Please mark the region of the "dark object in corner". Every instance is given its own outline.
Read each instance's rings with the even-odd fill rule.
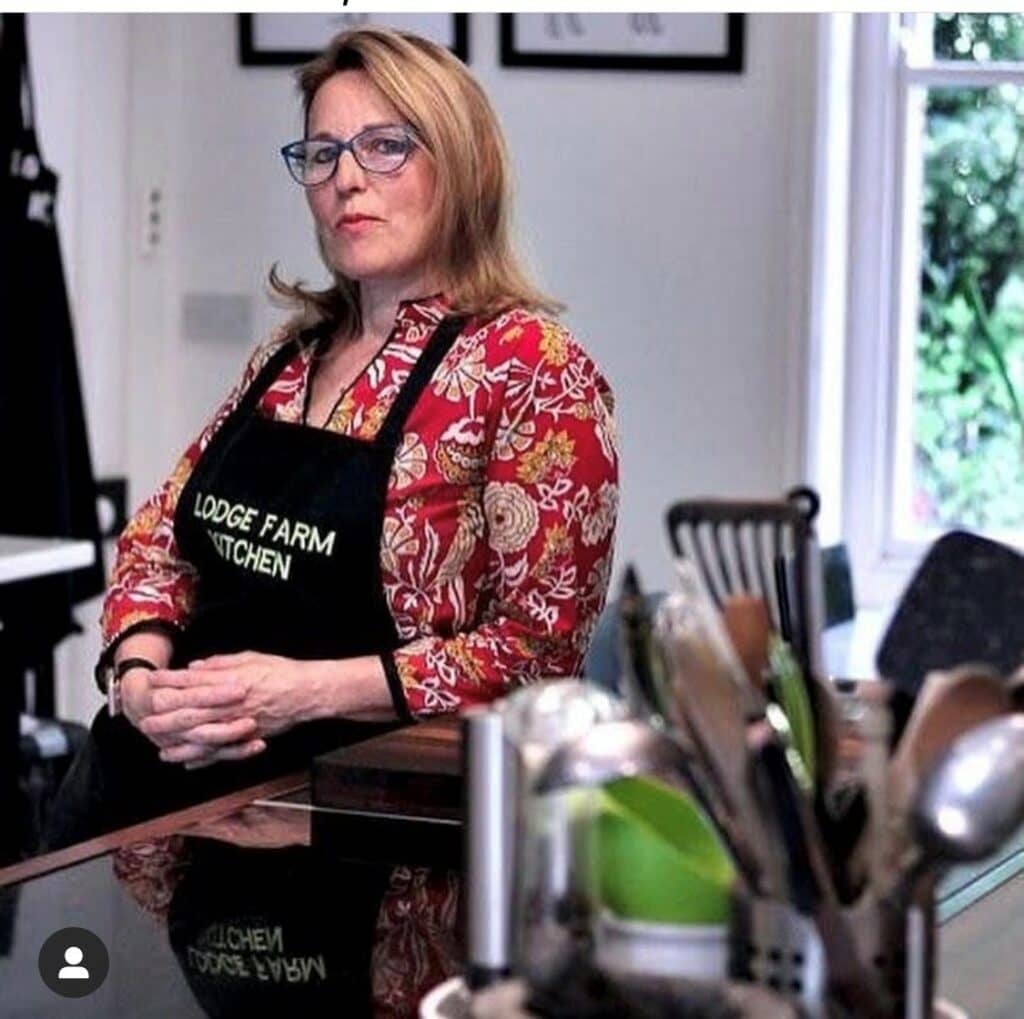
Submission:
[[[842,543],[821,548],[821,560],[824,590],[825,619],[823,624],[826,629],[854,619],[856,612],[852,572],[847,546]]]
[[[6,666],[31,666],[50,655],[53,645],[79,629],[71,613],[74,606],[104,590],[104,575],[96,510],[96,495],[72,325],[56,223],[57,176],[42,160],[35,128],[23,14],[4,14],[0,64],[0,230],[5,253],[0,274],[0,438],[4,454],[5,499],[0,500],[0,534],[88,539],[97,545],[96,561],[90,566],[74,572],[3,585],[0,595],[0,616],[3,620]]]
[[[885,634],[875,659],[880,675],[905,694],[915,697],[929,671],[967,663],[985,663],[1008,675],[1021,664],[1024,647],[1024,557],[1005,545],[962,531],[952,531],[934,543],[906,589]]]
[[[719,985],[649,977],[615,976],[595,967],[589,957],[571,955],[542,986],[531,986],[526,1010],[540,1019],[740,1019],[741,1011],[728,1001]]]

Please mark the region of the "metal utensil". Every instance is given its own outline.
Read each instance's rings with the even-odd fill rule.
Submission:
[[[921,781],[910,814],[910,829],[918,851],[912,863],[903,870],[892,897],[899,903],[908,903],[908,962],[906,1015],[911,1019],[925,1019],[932,995],[934,947],[933,905],[935,884],[950,864],[979,861],[994,852],[1024,822],[1024,716],[1006,715],[979,724],[956,739]]]
[[[692,754],[676,739],[638,720],[630,719],[599,724],[575,739],[556,748],[539,773],[534,784],[534,791],[539,795],[571,787],[596,787],[617,779],[652,774],[688,773],[693,763]]]
[[[957,738],[924,779],[912,810],[912,829],[915,840],[927,857],[945,862],[967,862],[981,859],[995,851],[1024,821],[1024,716],[1013,714],[989,720]]]
[[[466,791],[465,857],[466,861],[466,980],[469,987],[476,989],[507,977],[513,963],[511,873],[507,861],[515,853],[515,763],[512,759],[514,750],[506,738],[503,715],[485,706],[475,706],[462,714],[462,744]]]
[[[745,881],[752,888],[759,887],[761,866],[745,835],[722,805],[693,753],[676,738],[636,719],[601,723],[578,738],[559,747],[549,758],[537,777],[533,788],[538,795],[573,787],[596,787],[621,778],[653,774],[682,780],[719,833]]]
[[[982,723],[1009,713],[1012,709],[1012,702],[1003,679],[995,670],[983,665],[966,665],[955,669],[930,673],[926,679],[889,765],[889,791],[895,855],[901,855],[908,847],[909,812],[916,800],[920,783],[957,738]]]
[[[554,963],[560,952],[570,949],[577,934],[566,914],[585,906],[586,879],[576,866],[574,817],[570,797],[537,798],[533,792],[534,780],[552,753],[563,743],[574,739],[602,721],[625,718],[628,709],[621,699],[576,678],[539,683],[519,689],[492,707],[500,714],[503,737],[511,747],[507,755],[492,732],[480,747],[486,750],[483,772],[491,770],[487,760],[500,757],[501,795],[511,798],[510,861],[503,855],[504,871],[511,880],[502,880],[487,863],[479,873],[494,880],[491,893],[503,896],[499,909],[508,915],[508,968],[513,972],[534,972]],[[491,933],[485,917],[478,913],[482,968],[495,969],[495,954],[487,939],[500,947],[501,931]],[[497,803],[490,802],[482,813],[469,817],[469,825],[499,823]],[[481,903],[480,910],[486,910],[485,882],[470,885],[469,897]]]

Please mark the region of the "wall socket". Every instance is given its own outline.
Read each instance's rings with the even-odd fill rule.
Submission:
[[[183,337],[188,341],[206,343],[229,342],[248,345],[252,343],[253,331],[253,300],[248,294],[201,292],[188,292],[183,295],[181,320]]]
[[[152,185],[146,189],[142,205],[141,242],[141,252],[144,257],[152,257],[157,253],[162,244],[164,223],[164,195],[163,188],[158,185]]]

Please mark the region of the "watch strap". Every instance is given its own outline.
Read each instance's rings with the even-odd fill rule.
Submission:
[[[157,670],[158,666],[149,659],[137,656],[126,658],[116,663],[114,670],[114,678],[119,680],[130,670],[136,668],[144,668],[153,671]]]
[[[114,717],[122,712],[122,708],[120,687],[122,677],[131,669],[142,668],[152,671],[157,670],[158,666],[150,660],[142,657],[135,656],[126,658],[116,663],[113,668],[112,673],[107,685],[107,706],[110,717]]]

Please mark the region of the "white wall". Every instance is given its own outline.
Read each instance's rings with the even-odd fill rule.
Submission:
[[[518,176],[520,230],[544,286],[571,306],[566,320],[597,358],[617,393],[623,464],[619,562],[635,559],[652,587],[670,581],[661,511],[681,494],[775,494],[797,479],[802,456],[806,206],[809,202],[816,30],[813,15],[752,15],[747,18],[747,69],[739,76],[504,69],[497,62],[497,15],[472,15],[471,67],[487,88],[506,128]],[[248,350],[279,314],[262,297],[262,281],[272,261],[306,279],[320,275],[302,196],[288,179],[275,150],[300,132],[298,101],[287,70],[238,67],[235,17],[230,15],[31,16],[40,95],[51,93],[43,128],[82,134],[82,97],[99,95],[113,119],[107,132],[128,140],[127,179],[102,192],[86,191],[88,150],[79,150],[75,216],[76,300],[107,308],[108,320],[92,322],[80,337],[97,459],[104,469],[128,469],[137,500],[156,482],[240,369]],[[201,343],[183,336],[181,309],[186,293],[248,295],[256,336]],[[139,254],[144,192],[153,185],[166,194],[165,233],[155,254]],[[59,69],[56,55],[77,32],[79,64]],[[90,259],[99,235],[106,239],[100,274]],[[110,59],[91,59],[105,39]]]
[[[792,221],[805,203],[804,136],[810,131],[810,98],[801,90],[812,66],[813,19],[799,16],[750,17],[748,25],[748,71],[740,77],[503,69],[497,65],[496,16],[472,17],[472,67],[488,90],[505,125],[518,172],[520,230],[545,285],[570,305],[569,320],[607,372],[617,393],[623,449],[623,513],[619,547],[622,558],[637,558],[651,578],[667,579],[660,511],[678,494],[776,492],[791,481],[799,453],[785,442],[798,388],[791,387]],[[174,135],[176,165],[171,213],[178,232],[176,299],[193,290],[253,294],[257,322],[268,329],[277,314],[259,298],[262,277],[273,259],[302,276],[319,274],[303,199],[278,161],[276,147],[299,133],[298,103],[287,71],[236,66],[234,18],[203,15],[172,19],[179,51],[189,54],[178,119],[158,126],[166,145]],[[201,346],[172,336],[179,323],[171,321],[166,342],[177,345],[176,430],[183,441],[238,369],[249,342]]]
[[[124,16],[32,14],[27,23],[38,132],[43,158],[59,175],[57,219],[71,302],[93,462],[97,477],[123,473],[131,444],[124,392],[132,384],[124,363],[128,301],[126,236],[128,169],[128,24]],[[99,647],[98,622],[101,598],[80,606],[75,613],[85,633],[62,644],[58,656],[58,713],[67,717],[88,718],[99,701],[90,674]]]

